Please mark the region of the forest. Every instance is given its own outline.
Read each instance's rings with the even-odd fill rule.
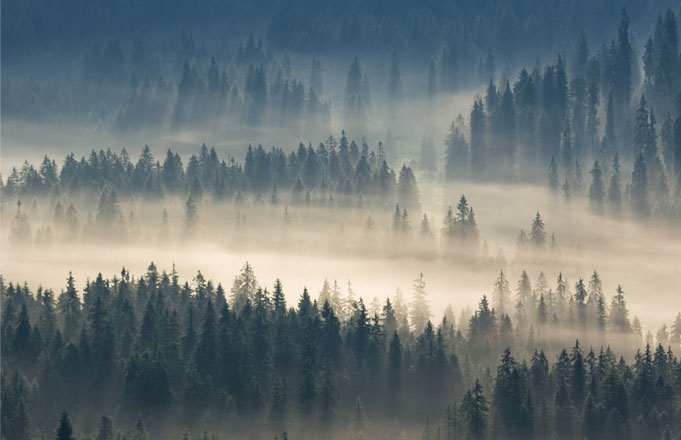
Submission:
[[[681,299],[677,274],[681,263],[681,3],[677,0],[459,0],[397,1],[210,0],[83,1],[1,0],[0,33],[0,436],[2,440],[294,439],[507,440],[681,440]]]
[[[323,435],[335,438],[384,438],[418,436],[426,439],[539,438],[664,438],[675,438],[679,431],[677,394],[681,385],[681,365],[670,347],[681,343],[681,312],[670,325],[643,336],[639,319],[630,317],[622,286],[613,289],[609,304],[598,271],[573,285],[560,273],[553,285],[541,271],[534,283],[524,270],[514,286],[502,270],[475,310],[456,317],[450,304],[439,318],[432,313],[424,274],[417,275],[408,298],[399,291],[381,303],[356,297],[349,281],[346,288],[325,279],[319,292],[311,294],[306,287],[292,306],[287,300],[279,278],[270,288],[260,285],[252,265],[245,263],[228,290],[200,274],[183,283],[175,269],[160,272],[153,263],[137,278],[124,268],[111,278],[89,278],[81,289],[70,273],[59,293],[3,280],[3,436],[22,440],[56,429],[58,440],[79,432],[97,439],[169,438],[172,433],[183,438],[225,438],[219,432],[250,433],[259,437],[305,438]],[[643,347],[634,353],[625,351],[634,345]],[[70,408],[59,416],[57,408]]]

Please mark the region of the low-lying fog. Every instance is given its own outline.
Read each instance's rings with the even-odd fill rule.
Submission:
[[[182,280],[191,281],[197,271],[228,289],[246,260],[252,264],[261,285],[271,287],[277,277],[281,279],[290,304],[295,304],[305,286],[315,298],[325,279],[337,280],[345,293],[349,279],[356,296],[362,296],[369,306],[375,296],[382,302],[399,288],[410,299],[413,281],[423,271],[435,319],[439,319],[448,303],[454,307],[457,319],[461,310],[469,306],[475,308],[482,294],[490,295],[500,268],[507,272],[513,291],[521,270],[527,269],[533,285],[542,269],[553,289],[559,270],[568,277],[571,292],[580,276],[587,279],[595,269],[601,276],[608,305],[618,284],[622,285],[632,318],[637,314],[645,330],[656,330],[663,322],[669,324],[681,306],[681,284],[677,279],[681,266],[681,238],[678,231],[653,224],[616,221],[589,214],[586,204],[579,200],[568,202],[550,197],[545,188],[522,185],[499,185],[456,183],[443,187],[442,183],[419,176],[423,207],[429,216],[440,250],[443,242],[439,233],[448,204],[455,206],[460,194],[465,194],[475,211],[482,241],[486,240],[493,256],[499,247],[504,252],[507,267],[491,259],[483,263],[431,254],[427,257],[402,248],[406,239],[390,231],[392,211],[363,208],[289,207],[286,222],[283,205],[245,205],[205,203],[198,208],[200,232],[196,238],[159,243],[158,234],[162,209],[167,208],[170,236],[182,235],[182,202],[178,200],[166,205],[155,203],[121,203],[124,216],[133,208],[137,219],[137,232],[123,242],[76,243],[61,247],[56,239],[52,244],[24,249],[9,246],[8,239],[15,207],[5,204],[2,221],[2,274],[6,281],[27,282],[34,290],[38,285],[58,291],[64,286],[67,273],[72,270],[80,288],[100,271],[106,276],[118,274],[123,266],[137,276],[143,274],[151,260],[161,269],[170,270],[174,263]],[[543,215],[548,239],[554,232],[560,251],[517,261],[516,242],[521,227],[527,232],[537,210]],[[31,219],[34,230],[54,215],[42,201]],[[410,213],[413,237],[418,233],[421,214]],[[366,230],[366,219],[370,213],[376,225],[371,233]],[[237,214],[246,216],[246,227],[235,227]],[[87,211],[79,210],[82,222]],[[90,206],[94,216],[96,203]]]

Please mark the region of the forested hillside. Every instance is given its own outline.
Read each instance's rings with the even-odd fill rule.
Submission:
[[[317,440],[681,440],[681,298],[678,282],[681,250],[681,0],[68,0],[0,0],[0,440]]]
[[[310,438],[322,435],[338,438],[381,438],[392,435],[431,439],[528,438],[670,438],[678,432],[677,405],[672,397],[678,392],[681,367],[671,347],[681,342],[681,314],[672,325],[644,337],[638,318],[630,318],[622,286],[608,290],[609,301],[598,272],[573,284],[559,273],[553,285],[542,271],[534,283],[524,270],[514,287],[502,271],[471,315],[450,305],[442,316],[432,316],[424,274],[418,276],[408,297],[399,292],[382,303],[356,298],[351,287],[325,280],[319,293],[304,290],[293,304],[287,303],[283,285],[260,286],[252,266],[246,263],[229,289],[205,279],[201,272],[184,284],[175,270],[160,272],[152,262],[145,274],[137,278],[125,270],[108,280],[100,274],[82,285],[70,275],[60,293],[3,281],[2,355],[3,435],[9,439],[27,439],[40,432],[51,435],[59,419],[58,440],[68,430],[101,438],[196,438],[202,432],[215,432],[208,438],[226,438],[223,433],[251,433],[260,437]]]

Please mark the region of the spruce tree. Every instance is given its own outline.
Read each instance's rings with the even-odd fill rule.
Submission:
[[[73,432],[73,428],[71,422],[67,413],[63,412],[60,417],[58,425],[56,432],[55,440],[75,440]]]
[[[425,289],[426,284],[422,272],[413,284],[413,300],[411,306],[411,310],[410,317],[412,325],[417,333],[419,333],[426,327],[426,323],[429,322],[431,315],[430,307],[428,301]]]
[[[642,153],[639,153],[635,161],[632,175],[631,192],[631,203],[634,213],[640,218],[646,218],[650,215],[648,196],[648,184],[647,167]]]
[[[605,200],[605,186],[602,173],[598,161],[595,161],[593,168],[591,171],[592,181],[589,190],[589,200],[591,209],[596,213],[601,214],[603,213]]]
[[[549,188],[553,193],[557,193],[559,189],[560,185],[558,179],[557,167],[554,156],[552,155],[548,170],[548,174]]]
[[[544,249],[546,242],[546,237],[545,226],[541,216],[538,211],[532,223],[530,234],[530,241],[535,249]]]
[[[469,390],[464,397],[459,410],[463,417],[466,428],[467,438],[471,440],[481,440],[485,439],[487,435],[488,420],[488,413],[489,409],[488,402],[483,394],[481,383],[476,379],[473,390]]]
[[[511,293],[508,281],[502,269],[496,280],[494,286],[493,298],[494,300],[494,306],[499,316],[503,316],[506,313],[510,312],[512,308],[511,297]]]
[[[621,181],[619,160],[617,154],[615,154],[612,174],[608,186],[607,199],[609,210],[613,213],[617,214],[621,211],[622,195]]]

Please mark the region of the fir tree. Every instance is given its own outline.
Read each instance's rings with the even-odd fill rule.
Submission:
[[[56,440],[75,440],[73,432],[73,428],[71,422],[67,413],[63,412],[60,417],[58,425],[56,432]]]
[[[589,190],[589,200],[591,209],[596,213],[602,213],[604,208],[605,196],[605,186],[602,173],[598,161],[595,161],[593,168],[591,171],[592,181]]]
[[[634,164],[634,169],[632,174],[631,197],[632,208],[638,217],[643,218],[648,217],[649,213],[647,167],[642,153],[639,153]]]
[[[426,323],[430,320],[431,314],[426,292],[425,289],[426,284],[422,272],[414,282],[413,286],[414,292],[411,307],[410,317],[412,325],[417,332],[419,332],[426,327]]]

